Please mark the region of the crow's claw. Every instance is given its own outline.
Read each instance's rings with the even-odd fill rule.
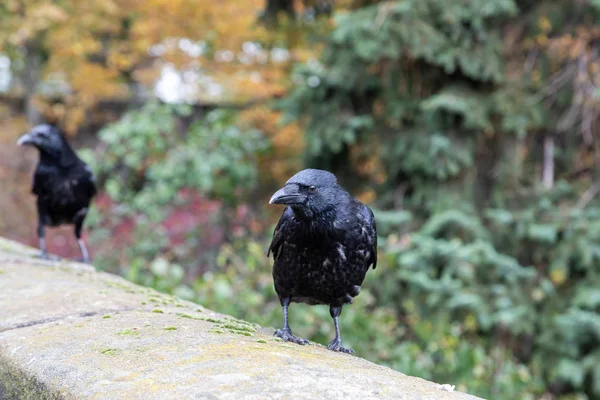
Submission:
[[[54,261],[58,261],[61,259],[58,256],[50,254],[46,252],[39,253],[37,257],[44,260]]]
[[[344,348],[340,339],[336,338],[329,343],[328,348],[330,350],[350,354],[354,353],[354,350],[348,348]]]
[[[311,343],[307,340],[302,338],[298,338],[293,335],[291,330],[287,329],[277,329],[274,334],[274,336],[278,337],[285,341],[289,341],[300,345],[305,345]]]

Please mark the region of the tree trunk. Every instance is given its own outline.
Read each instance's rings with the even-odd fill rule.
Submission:
[[[20,78],[23,88],[25,115],[28,121],[32,126],[43,122],[43,117],[39,110],[35,107],[34,98],[40,79],[42,62],[40,54],[36,50],[36,45],[30,45],[26,47],[25,62],[25,67],[20,76]]]
[[[544,138],[543,161],[543,166],[542,181],[544,188],[549,189],[553,188],[554,178],[554,137],[550,135],[546,135]]]

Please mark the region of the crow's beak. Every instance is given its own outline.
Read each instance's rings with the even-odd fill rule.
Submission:
[[[299,193],[296,187],[292,186],[286,186],[274,193],[269,202],[269,204],[303,204],[306,200],[306,196]]]
[[[29,133],[23,135],[18,139],[17,144],[17,145],[22,146],[27,145],[31,145],[35,144],[35,140],[31,134]]]

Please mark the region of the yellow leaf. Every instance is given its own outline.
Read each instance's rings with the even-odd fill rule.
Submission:
[[[559,285],[565,282],[567,277],[567,275],[565,269],[561,268],[555,268],[557,269],[553,269],[550,273],[550,277],[552,281],[555,285]]]

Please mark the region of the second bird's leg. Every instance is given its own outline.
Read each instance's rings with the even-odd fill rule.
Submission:
[[[339,328],[339,324],[338,320],[342,310],[342,306],[330,306],[330,314],[334,321],[336,335],[334,339],[329,343],[328,348],[333,351],[337,351],[347,353],[354,353],[354,350],[347,348],[342,347],[342,341],[340,332]]]
[[[281,302],[283,309],[283,329],[279,329],[275,331],[274,336],[281,338],[285,341],[289,341],[293,342],[297,344],[304,345],[308,344],[310,342],[307,340],[302,338],[298,338],[293,335],[288,321],[288,309],[290,302],[290,298],[283,298]]]
[[[81,234],[83,223],[84,218],[80,218],[82,219],[77,220],[75,224],[75,237],[76,235],[78,245],[80,249],[82,255],[82,259],[81,261],[85,263],[90,263],[89,254],[86,246],[85,243],[81,237]]]
[[[88,251],[86,246],[83,240],[81,239],[77,239],[78,245],[82,254],[82,262],[87,263],[89,264],[90,262]]]
[[[40,221],[38,223],[38,227],[37,231],[39,242],[40,251],[41,251],[40,257],[44,259],[48,259],[50,258],[48,253],[47,250],[45,238],[45,227],[40,217]]]

